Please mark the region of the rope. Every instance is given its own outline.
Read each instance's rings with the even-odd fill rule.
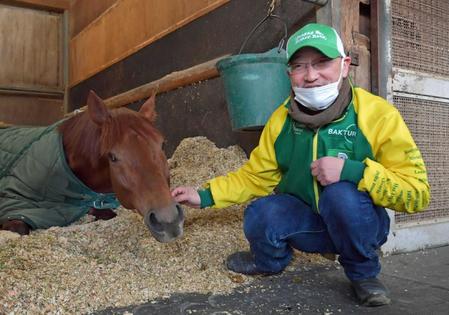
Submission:
[[[284,44],[287,37],[287,32],[288,32],[286,23],[280,16],[273,14],[273,12],[276,6],[280,4],[280,0],[269,0],[267,4],[268,8],[267,15],[251,30],[249,34],[245,39],[238,52],[238,54],[241,54],[248,41],[250,38],[255,32],[264,22],[270,18],[274,18],[279,20],[283,23],[284,27],[284,36],[281,40],[278,46],[278,51],[279,53]]]
[[[274,11],[276,7],[280,5],[280,0],[268,0],[268,4],[267,2],[268,8],[267,15],[271,15]]]

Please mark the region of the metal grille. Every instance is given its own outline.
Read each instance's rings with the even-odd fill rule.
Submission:
[[[449,0],[395,0],[391,2],[392,22],[392,60],[394,66],[426,73],[437,74],[444,76],[449,76],[449,30],[448,26],[449,22]]]
[[[396,107],[399,109],[411,132],[415,141],[423,156],[427,169],[429,181],[431,188],[431,202],[429,208],[425,211],[415,215],[411,215],[396,213],[395,218],[397,223],[414,222],[424,220],[433,220],[445,217],[449,219],[449,194],[447,190],[449,175],[449,157],[447,153],[449,146],[449,130],[448,126],[449,118],[449,104],[437,101],[424,100],[412,97],[394,96],[393,101]]]

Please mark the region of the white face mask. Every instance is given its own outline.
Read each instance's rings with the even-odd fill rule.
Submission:
[[[339,94],[339,84],[341,80],[344,61],[342,58],[340,73],[339,79],[335,82],[322,86],[318,87],[308,88],[292,87],[295,95],[295,100],[304,106],[314,111],[323,110],[327,108],[335,101]]]

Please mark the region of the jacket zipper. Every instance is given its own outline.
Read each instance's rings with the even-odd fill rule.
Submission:
[[[320,213],[319,206],[318,208],[319,196],[318,183],[316,178],[317,177],[313,176],[313,188],[315,197],[315,201],[317,212]],[[318,128],[315,133],[313,139],[313,161],[315,161],[317,160],[318,152],[318,138],[319,128]]]

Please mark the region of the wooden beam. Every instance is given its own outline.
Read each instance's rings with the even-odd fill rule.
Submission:
[[[33,96],[42,96],[56,98],[63,98],[64,94],[64,90],[50,88],[39,86],[34,87],[23,85],[17,85],[15,86],[6,86],[0,85],[0,95],[10,95]]]
[[[110,108],[116,108],[147,98],[152,95],[155,90],[157,94],[160,94],[166,92],[201,81],[213,78],[219,76],[219,73],[216,67],[216,63],[220,60],[229,56],[228,54],[224,56],[220,57],[192,67],[181,71],[173,72],[155,81],[143,85],[118,95],[112,97],[105,100],[106,106]],[[80,111],[83,111],[88,107],[84,106],[74,112],[69,113],[65,116],[71,116]]]
[[[378,0],[372,0],[370,3],[370,42],[371,64],[371,92],[379,96],[380,83],[380,79],[379,48],[379,13],[380,9]]]
[[[59,12],[63,12],[64,10],[68,10],[70,7],[70,0],[6,0],[1,2],[1,3],[18,6],[25,7],[40,9]]]

